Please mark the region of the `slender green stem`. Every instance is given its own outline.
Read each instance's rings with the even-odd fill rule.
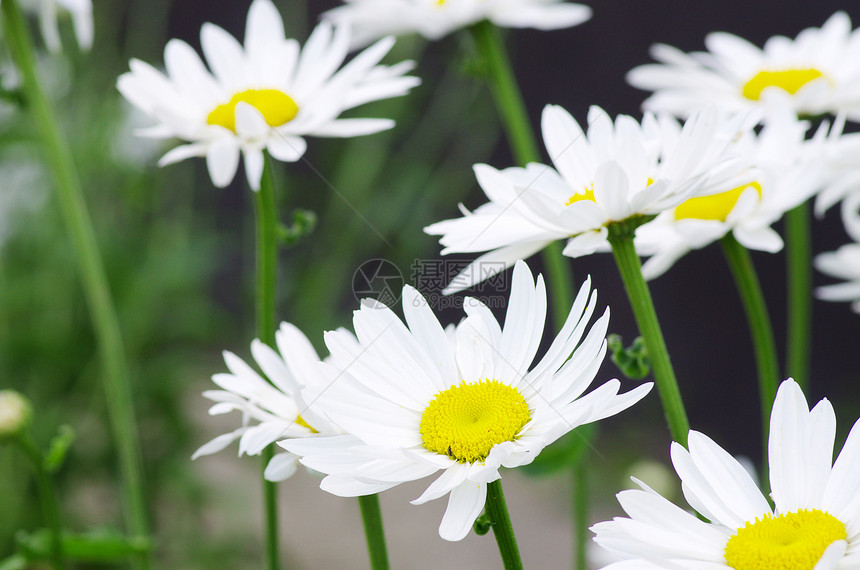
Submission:
[[[812,287],[811,234],[808,203],[803,203],[785,214],[786,231],[788,315],[787,358],[786,371],[805,391],[808,385],[810,355],[811,349]]]
[[[589,470],[586,462],[581,457],[573,467],[573,517],[575,538],[574,545],[574,570],[587,570],[588,566],[587,547],[589,535],[588,522],[589,511],[588,506],[590,501],[588,476]]]
[[[773,330],[763,294],[750,254],[735,238],[731,232],[721,239],[723,249],[741,298],[747,318],[754,347],[758,376],[763,438],[765,453],[764,469],[768,466],[766,454],[769,426],[769,419],[779,380],[778,375],[778,359]],[[768,481],[765,476],[762,481]]]
[[[277,217],[274,193],[274,176],[270,158],[266,155],[263,174],[259,191],[255,192],[256,248],[256,289],[255,302],[257,337],[269,346],[275,347],[275,301],[277,258]],[[265,514],[265,546],[266,558],[264,567],[270,570],[279,568],[278,518],[277,507],[277,488],[275,483],[268,481],[263,477],[263,495]],[[269,445],[262,453],[262,470],[264,471],[274,454],[273,446]]]
[[[370,560],[371,570],[388,570],[389,564],[383,524],[379,499],[377,494],[358,497],[359,504],[366,537]]]
[[[522,570],[523,566],[513,529],[508,512],[500,479],[488,484],[485,511],[490,520],[504,566],[505,570]]]
[[[51,549],[51,564],[57,570],[62,569],[66,567],[58,505],[53,483],[45,466],[43,455],[27,434],[23,434],[14,439],[22,448],[30,460],[35,470],[38,490],[45,523],[50,533]]]
[[[32,45],[27,26],[16,0],[3,0],[0,4],[4,36],[20,72],[27,107],[36,123],[38,133],[41,138],[46,159],[54,176],[60,208],[78,259],[78,267],[100,351],[103,369],[103,381],[110,424],[120,466],[123,498],[127,526],[132,534],[138,537],[149,537],[143,488],[141,455],[129,379],[129,373],[118,321],[109,290],[103,264],[84,199],[78,175],[68,147],[61,134],[50,105],[39,83]],[[142,553],[137,562],[140,568],[149,568],[149,551]]]
[[[488,79],[506,134],[515,161],[521,166],[540,161],[540,152],[528,114],[510,62],[497,28],[490,21],[481,21],[470,28],[476,45],[488,73]],[[556,329],[560,329],[567,316],[573,301],[572,295],[574,290],[573,279],[570,269],[563,261],[560,244],[552,243],[541,252],[552,296],[551,301],[552,313]]]
[[[634,247],[633,237],[635,228],[642,220],[631,219],[625,222],[616,222],[609,225],[609,234],[608,239],[631,304],[641,334],[645,342],[660,397],[673,439],[686,447],[689,425],[680,392],[649,290],[641,271],[641,264]]]

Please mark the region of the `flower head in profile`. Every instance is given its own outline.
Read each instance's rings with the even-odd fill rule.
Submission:
[[[774,96],[787,98],[797,114],[806,115],[844,112],[853,120],[860,120],[860,68],[856,63],[860,58],[860,32],[853,29],[847,13],[837,12],[820,28],[806,28],[793,40],[783,36],[773,36],[760,48],[735,35],[719,32],[709,34],[704,40],[708,51],[688,54],[670,46],[659,44],[652,48],[651,54],[659,63],[642,65],[630,71],[627,77],[629,83],[638,88],[655,92],[644,102],[644,108],[658,112],[667,112],[684,117],[707,105],[716,105],[731,112],[769,105]]]
[[[220,451],[239,439],[239,454],[258,455],[270,444],[286,438],[298,438],[339,433],[325,418],[314,415],[302,401],[300,391],[305,384],[316,381],[318,357],[309,341],[296,327],[288,323],[282,323],[276,334],[278,352],[256,339],[251,345],[251,351],[265,378],[232,352],[225,352],[224,357],[229,373],[216,374],[211,379],[222,389],[203,392],[205,397],[216,403],[209,409],[210,416],[239,411],[242,415],[241,426],[235,430],[218,436],[198,449],[193,455],[193,459]],[[265,470],[265,478],[274,481],[285,480],[296,471],[296,457],[288,453],[275,454]]]
[[[484,507],[488,483],[500,479],[500,467],[512,468],[530,463],[542,449],[577,426],[611,416],[633,405],[651,389],[650,383],[619,395],[620,381],[611,380],[583,396],[599,368],[606,349],[607,313],[585,332],[597,300],[587,281],[581,288],[565,324],[543,357],[532,367],[543,332],[547,306],[543,278],[534,281],[524,261],[516,265],[504,327],[500,325],[488,307],[474,299],[465,299],[466,317],[449,336],[418,291],[406,285],[403,291],[404,324],[390,309],[364,306],[354,314],[355,336],[343,331],[327,332],[326,343],[332,355],[324,367],[327,383],[305,388],[301,394],[317,416],[325,416],[350,435],[281,442],[282,447],[301,456],[302,464],[328,475],[320,484],[323,489],[339,496],[357,496],[379,492],[405,482],[437,474],[437,478],[414,503],[422,503],[450,494],[439,535],[448,540],[464,539]]]
[[[403,95],[420,82],[417,78],[403,75],[413,66],[411,61],[388,67],[377,64],[393,46],[393,37],[381,40],[342,66],[349,50],[349,30],[345,27],[322,23],[312,33],[302,50],[295,40],[285,38],[282,18],[270,0],[254,0],[248,12],[244,46],[222,28],[208,23],[201,29],[201,42],[208,70],[191,46],[179,40],[170,40],[165,49],[166,75],[140,60],[131,60],[130,71],[119,77],[118,88],[131,103],[155,119],[157,124],[139,134],[159,138],[179,138],[189,142],[171,150],[159,162],[164,165],[195,156],[205,156],[212,182],[219,187],[226,186],[234,178],[241,153],[250,187],[258,190],[262,174],[265,151],[278,160],[290,162],[300,160],[306,149],[305,136],[350,137],[374,133],[393,127],[390,119],[338,118],[342,112],[367,102]]]
[[[323,18],[350,25],[354,33],[353,46],[365,45],[376,39],[389,35],[419,34],[430,40],[436,40],[456,30],[476,23],[482,20],[488,20],[500,27],[533,28],[544,30],[560,29],[575,26],[589,19],[592,11],[586,6],[560,0],[346,0],[345,4],[325,13]]]
[[[735,152],[748,158],[757,173],[754,181],[712,195],[693,197],[673,208],[665,211],[637,230],[636,247],[640,255],[650,255],[642,267],[644,277],[651,279],[663,274],[681,257],[690,251],[707,246],[730,232],[745,248],[773,253],[783,248],[783,241],[779,234],[771,228],[787,211],[804,202],[822,187],[829,175],[825,160],[832,137],[828,135],[829,125],[824,122],[811,140],[804,139],[810,124],[799,120],[790,108],[782,106],[767,111],[761,132],[746,130],[734,145]],[[836,127],[830,135],[838,136],[841,127]]]
[[[637,480],[642,490],[622,491],[617,498],[630,518],[620,517],[593,526],[597,543],[627,560],[606,566],[606,570],[654,570],[666,568],[701,569],[770,570],[774,569],[815,570],[854,569],[860,567],[860,424],[856,422],[835,463],[833,457],[836,421],[832,406],[825,398],[810,410],[799,386],[789,378],[778,389],[770,421],[769,468],[773,507],[741,464],[706,435],[692,430],[689,436],[689,451],[673,442],[671,458],[681,481],[685,499],[705,520],[677,506]]]
[[[740,120],[721,121],[713,109],[698,114],[681,127],[674,119],[646,114],[641,123],[623,114],[613,121],[599,106],[590,108],[587,130],[583,130],[574,118],[559,106],[550,105],[544,109],[542,117],[543,140],[555,167],[533,163],[524,168],[513,167],[500,171],[486,165],[475,165],[476,176],[489,201],[472,212],[464,210],[463,217],[439,222],[424,228],[428,234],[441,235],[442,253],[490,251],[473,262],[477,266],[491,266],[500,270],[560,239],[566,239],[565,256],[578,257],[608,248],[608,225],[634,218],[655,215],[693,196],[731,189],[746,180],[746,162],[731,154],[731,146],[742,124]],[[471,275],[490,276],[487,271],[477,272],[468,267],[449,286],[445,292],[452,292],[474,285]]]
[[[38,12],[41,35],[48,49],[53,53],[59,53],[62,49],[59,29],[58,18],[64,15],[70,15],[79,47],[84,50],[88,50],[92,47],[94,32],[92,4],[90,0],[23,0],[20,4],[30,12]]]
[[[831,284],[818,287],[815,292],[817,298],[828,301],[843,302],[851,302],[851,310],[860,315],[860,243],[850,243],[840,247],[835,251],[822,253],[817,256],[814,261],[815,268],[819,271],[832,277],[844,280],[844,283]]]

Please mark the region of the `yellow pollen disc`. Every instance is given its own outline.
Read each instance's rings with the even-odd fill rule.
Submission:
[[[748,523],[729,539],[725,549],[725,558],[728,566],[737,570],[812,570],[815,566],[828,546],[838,540],[845,540],[847,536],[845,525],[830,514],[817,509],[807,510],[796,511],[774,517],[768,514],[763,519]]]
[[[436,394],[423,412],[420,423],[420,432],[424,446],[427,450],[444,455],[463,463],[470,463],[485,460],[493,446],[506,441],[514,441],[521,428],[530,420],[528,404],[519,391],[496,380],[487,379],[474,383],[464,382]]]
[[[755,188],[760,198],[762,190],[759,182],[752,182],[751,184],[740,186],[728,191],[712,195],[692,198],[675,207],[675,220],[688,219],[715,220],[724,222],[736,204],[743,191],[750,187]]]
[[[592,202],[596,201],[594,196],[593,183],[589,185],[589,187],[585,188],[583,193],[574,194],[569,198],[565,204],[566,207],[576,202],[587,200]]]
[[[796,94],[803,86],[814,80],[825,76],[822,72],[813,68],[806,69],[791,69],[775,71],[760,71],[745,84],[742,89],[743,96],[748,99],[758,101],[764,89],[772,86],[782,89],[792,95]]]
[[[213,125],[219,125],[235,132],[235,107],[240,101],[249,104],[259,111],[269,126],[275,127],[283,125],[293,119],[298,111],[298,107],[293,99],[281,91],[273,89],[251,89],[235,94],[229,102],[218,106],[207,116],[207,123]]]
[[[311,430],[312,433],[319,433],[319,432],[304,420],[301,415],[298,415],[295,421],[295,423],[310,430]]]

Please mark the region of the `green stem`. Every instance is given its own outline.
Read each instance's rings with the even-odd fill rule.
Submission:
[[[731,232],[721,239],[722,246],[741,298],[747,318],[754,347],[758,376],[763,438],[765,449],[765,460],[763,466],[767,466],[766,453],[771,409],[775,398],[779,379],[777,350],[772,327],[762,290],[749,252],[736,239]],[[763,477],[762,481],[767,481],[767,477]]]
[[[635,229],[644,220],[633,219],[623,222],[611,223],[608,228],[609,234],[608,239],[631,304],[640,332],[645,342],[664,411],[673,439],[686,447],[689,425],[680,392],[649,290],[641,271],[641,264],[634,247],[633,237]]]
[[[68,147],[61,134],[52,110],[38,80],[35,58],[27,26],[16,0],[3,0],[0,6],[3,31],[22,78],[22,85],[27,107],[36,123],[47,161],[54,176],[60,208],[78,259],[78,267],[102,360],[105,397],[113,437],[119,459],[126,524],[133,535],[139,537],[149,537],[142,477],[142,462],[129,378],[129,373],[117,318],[91,222],[86,207],[78,175]],[[149,551],[141,553],[137,563],[140,568],[149,568]]]
[[[808,203],[804,203],[787,212],[785,217],[786,231],[788,315],[787,356],[786,371],[805,391],[808,385],[811,344],[812,280],[811,243],[811,234]]]
[[[257,337],[271,347],[275,347],[275,304],[277,253],[277,221],[274,192],[274,176],[270,158],[266,154],[263,174],[259,191],[255,192],[256,248],[256,287],[255,304]],[[277,488],[275,483],[268,481],[261,475],[263,483],[263,495],[265,514],[265,569],[276,570],[279,566],[278,520],[277,505]],[[262,474],[274,454],[274,448],[272,444],[262,451]]]
[[[504,566],[505,570],[524,569],[508,512],[500,479],[488,483],[485,511],[490,520]]]
[[[516,162],[521,166],[541,160],[540,152],[528,114],[510,62],[497,28],[490,21],[483,21],[473,25],[470,29],[478,50],[488,72],[488,80],[504,127],[511,151]],[[553,319],[557,330],[561,328],[567,316],[573,301],[572,295],[574,290],[573,277],[568,267],[562,262],[561,244],[553,243],[542,251],[542,257],[552,295],[551,302]]]
[[[588,521],[588,508],[590,501],[588,475],[589,471],[583,454],[577,461],[573,467],[573,516],[575,540],[574,545],[574,569],[579,570],[587,570],[588,566],[587,548],[589,536]]]
[[[379,499],[377,494],[358,497],[359,504],[366,537],[370,560],[371,570],[388,570],[389,564]]]
[[[36,475],[36,480],[45,523],[50,533],[51,549],[51,560],[53,567],[57,570],[65,568],[66,566],[62,540],[62,530],[60,522],[58,505],[52,481],[45,467],[43,455],[26,433],[15,439],[29,458],[34,468]]]

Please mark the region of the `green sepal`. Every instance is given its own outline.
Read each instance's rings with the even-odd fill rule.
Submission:
[[[277,231],[279,243],[286,247],[290,247],[294,245],[304,236],[312,233],[316,226],[317,222],[317,216],[315,212],[309,210],[297,209],[293,211],[291,224],[279,224]]]
[[[571,467],[581,460],[588,448],[596,433],[597,429],[595,424],[585,424],[577,427],[541,451],[534,461],[519,468],[527,474],[534,476],[545,476],[553,474],[563,469]]]
[[[485,512],[478,517],[475,521],[473,526],[475,534],[481,536],[488,534],[492,527],[492,522],[489,516]]]
[[[611,353],[611,360],[627,378],[635,380],[640,380],[646,377],[650,371],[650,362],[648,358],[648,354],[644,339],[641,337],[636,337],[630,347],[625,348],[621,336],[616,334],[610,334],[607,338],[608,347]]]
[[[44,467],[48,473],[54,473],[60,469],[64,462],[69,449],[75,438],[75,434],[72,428],[68,425],[61,425],[58,429],[57,433],[52,439],[44,458]]]
[[[151,541],[144,537],[127,537],[117,530],[107,529],[100,529],[84,533],[62,532],[63,554],[67,559],[82,562],[119,562],[152,549]],[[15,537],[18,553],[30,561],[51,559],[51,537],[49,529],[41,529],[31,533],[21,530]]]

